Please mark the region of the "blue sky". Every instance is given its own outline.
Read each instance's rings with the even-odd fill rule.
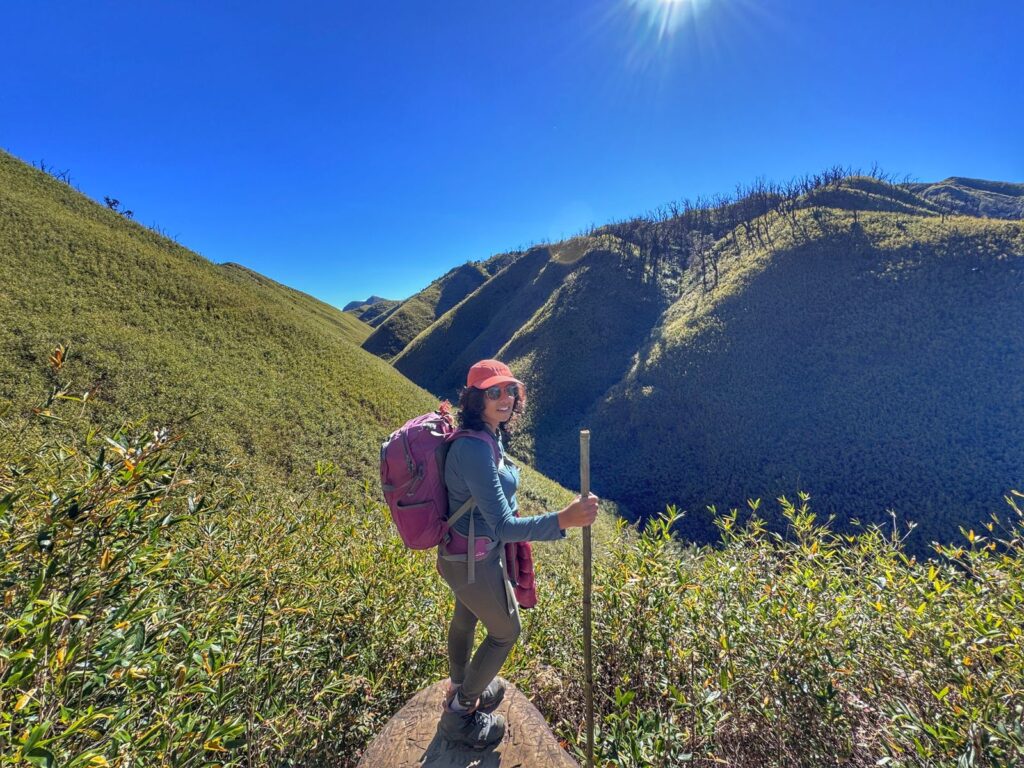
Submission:
[[[8,4],[0,32],[0,147],[25,160],[70,170],[73,182],[92,198],[117,197],[145,224],[155,224],[214,262],[235,261],[338,306],[374,294],[403,299],[457,264],[646,211],[670,200],[728,191],[759,176],[782,181],[835,164],[872,167],[927,181],[958,175],[1024,182],[1024,2],[730,0],[547,0],[428,2],[41,2]]]

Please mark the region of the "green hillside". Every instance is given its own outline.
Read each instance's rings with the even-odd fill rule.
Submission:
[[[354,318],[245,269],[232,265],[218,266],[95,203],[7,155],[0,155],[0,281],[5,287],[0,302],[0,401],[31,402],[45,386],[45,361],[56,343],[69,344],[73,352],[68,374],[81,389],[89,389],[94,406],[89,412],[105,423],[144,416],[158,423],[181,424],[195,412],[192,444],[219,467],[238,461],[285,479],[307,473],[315,459],[341,457],[353,482],[374,478],[378,441],[410,414],[428,408],[436,401],[357,346],[368,330]]]
[[[372,333],[372,327],[349,312],[342,312],[332,306],[320,301],[309,295],[280,284],[241,265],[226,262],[220,267],[230,270],[235,270],[246,275],[259,285],[277,292],[283,300],[291,303],[303,309],[326,323],[334,326],[343,338],[355,344],[361,344]]]
[[[424,328],[474,290],[487,279],[486,273],[476,265],[465,264],[450,271],[433,282],[429,286],[401,304],[377,327],[363,345],[366,350],[388,360],[399,352]]]
[[[392,364],[432,392],[452,396],[467,362],[481,357],[502,356],[528,384],[533,408],[519,449],[550,475],[568,482],[575,471],[571,440],[580,427],[592,427],[601,490],[641,518],[674,503],[688,511],[679,531],[701,542],[717,535],[705,507],[744,507],[746,500],[810,491],[819,509],[836,515],[842,523],[884,521],[893,509],[901,521],[920,525],[908,546],[926,554],[930,540],[952,541],[1001,505],[1005,491],[1023,482],[1024,450],[1010,427],[1024,417],[1018,382],[1024,358],[1021,225],[1015,222],[950,216],[946,206],[883,179],[834,174],[797,190],[761,184],[740,199],[602,227],[594,236],[532,252],[512,269],[497,275],[410,343]],[[1012,191],[1013,185],[974,183],[975,192]],[[571,260],[551,256],[571,249]]]
[[[433,282],[429,286],[403,302],[384,316],[372,334],[363,344],[364,349],[385,359],[391,359],[404,349],[417,335],[470,294],[491,276],[518,258],[519,253],[508,253],[495,256],[485,261],[468,263],[455,268]]]
[[[1003,494],[1023,483],[1024,449],[1011,428],[1024,414],[1019,381],[1024,372],[1024,227],[1008,222],[861,214],[856,228],[849,213],[832,211],[823,226],[806,213],[801,224],[811,237],[797,240],[780,222],[773,252],[721,253],[721,284],[712,292],[690,291],[668,310],[628,376],[589,412],[608,494],[635,509],[650,509],[648,498],[679,504],[691,513],[681,528],[688,536],[707,541],[715,529],[704,507],[743,507],[746,500],[810,491],[819,512],[834,514],[842,521],[885,522],[891,508],[901,520],[920,524],[910,541],[916,551],[926,552],[930,540],[955,541],[961,527],[976,527],[1002,505]],[[645,435],[626,451],[617,451],[623,434]]]
[[[0,436],[0,638],[0,732],[37,756],[57,755],[61,765],[114,764],[121,736],[137,741],[136,756],[118,764],[222,764],[263,765],[268,755],[288,755],[299,764],[351,764],[369,735],[412,691],[441,673],[440,625],[450,602],[427,554],[403,549],[379,500],[379,442],[404,421],[437,405],[437,400],[357,345],[369,332],[358,319],[237,265],[217,265],[98,204],[6,154],[0,154]],[[570,497],[567,492],[524,466],[523,510],[528,513],[561,507]],[[401,606],[407,616],[430,616],[421,634],[394,622],[371,629],[371,618]],[[564,546],[550,550],[546,567],[565,568],[579,556]],[[155,738],[148,724],[155,715],[175,724]],[[598,541],[615,534],[610,516],[596,526]],[[63,649],[56,667],[45,649],[55,642]],[[67,609],[88,621],[67,621]],[[96,729],[110,720],[119,730]]]
[[[1024,184],[1020,184],[956,177],[952,177],[941,182],[932,184],[926,183],[907,184],[907,188],[950,213],[1008,219],[1024,219]]]
[[[527,322],[548,299],[550,293],[562,280],[568,271],[567,267],[551,259],[550,251],[544,247],[536,247],[500,271],[461,303],[441,317],[415,338],[392,362],[398,370],[434,392],[443,392],[446,397],[455,398],[465,382],[465,371],[477,360],[493,356],[497,349]]]
[[[403,303],[398,300],[378,299],[378,300],[366,303],[354,303],[358,306],[344,309],[346,313],[353,315],[372,328],[379,326],[395,310]]]
[[[0,651],[0,767],[354,766],[367,742],[412,694],[444,675],[444,626],[453,606],[429,553],[404,550],[379,500],[375,477],[378,440],[403,420],[436,400],[356,345],[359,330],[320,303],[239,267],[216,266],[5,155],[0,157]],[[1008,523],[979,528],[933,563],[909,559],[899,541],[874,530],[842,537],[818,525],[805,500],[785,501],[770,513],[787,522],[786,538],[729,517],[719,518],[719,548],[684,547],[671,535],[675,519],[653,520],[641,536],[602,515],[595,527],[594,622],[598,765],[622,768],[655,765],[743,766],[1014,765],[1024,759],[1021,638],[1024,634],[1024,552],[1019,494],[1009,496]],[[632,242],[601,236],[534,251],[498,273],[460,305],[487,319],[479,294],[506,300],[488,326],[519,366],[528,350],[547,365],[598,333],[614,341],[657,318],[642,360],[653,367],[657,344],[686,338],[689,315],[678,302],[668,315],[654,311],[701,283],[700,268],[660,281]],[[536,546],[540,605],[523,615],[523,633],[503,672],[527,692],[577,758],[583,747],[580,536]],[[525,467],[522,497],[526,512],[562,505],[568,492]],[[578,359],[571,362],[562,396],[605,386],[626,359],[610,350],[592,385]],[[471,335],[470,315],[456,307],[440,319],[480,352],[491,341]],[[719,296],[733,295],[744,272],[730,269],[722,260]],[[601,306],[641,310],[619,328]],[[551,337],[575,317],[581,321],[563,348]],[[596,278],[617,269],[615,291]],[[768,252],[744,261],[751,276]],[[548,409],[540,382],[533,397]]]
[[[576,432],[589,425],[586,417],[592,405],[627,374],[632,364],[636,339],[644,339],[670,301],[668,291],[652,281],[625,279],[626,268],[633,259],[613,237],[577,242],[578,257],[570,262],[571,273],[552,289],[546,303],[495,353],[499,358],[512,361],[515,370],[521,371],[531,403],[526,419],[527,432],[517,445],[528,456],[542,455],[560,457],[562,466],[571,466]],[[600,491],[608,496],[612,488],[601,476]],[[555,249],[554,260],[558,261],[562,249]],[[600,348],[600,354],[588,354]],[[558,371],[556,376],[543,374]]]

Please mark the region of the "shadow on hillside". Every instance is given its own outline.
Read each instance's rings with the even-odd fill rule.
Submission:
[[[829,219],[827,236],[776,251],[770,262],[731,293],[689,318],[691,337],[671,347],[658,338],[638,356],[650,363],[639,367],[629,387],[612,393],[587,419],[592,432],[591,477],[603,492],[645,520],[671,502],[689,513],[676,531],[688,541],[704,544],[719,540],[709,507],[746,509],[746,500],[809,491],[818,515],[837,515],[842,531],[854,515],[861,525],[891,526],[890,509],[918,526],[906,545],[909,553],[927,557],[931,540],[956,541],[960,527],[979,527],[1020,470],[1022,450],[1006,431],[1019,398],[1021,304],[1014,239],[1003,231],[940,224],[939,220],[902,216],[856,221],[843,232]],[[572,452],[565,452],[560,473],[537,465],[557,480],[573,476]],[[774,531],[787,529],[770,504],[761,509]]]

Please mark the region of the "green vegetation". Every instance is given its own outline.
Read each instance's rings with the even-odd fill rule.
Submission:
[[[379,299],[370,303],[359,305],[352,309],[346,309],[345,311],[354,315],[372,328],[378,327],[395,310],[403,303],[398,300]]]
[[[238,267],[216,266],[9,157],[0,154],[0,554],[0,766],[354,766],[364,745],[414,692],[444,675],[444,628],[452,601],[434,568],[433,553],[404,550],[379,499],[375,476],[379,442],[392,428],[437,402],[354,343],[363,330],[326,306]],[[1024,556],[1018,495],[1009,495],[1011,525],[975,526],[929,563],[908,556],[900,539],[863,526],[853,535],[817,526],[804,498],[770,513],[757,507],[718,518],[719,548],[684,546],[669,534],[682,524],[671,515],[638,533],[605,514],[595,527],[595,627],[599,755],[602,766],[856,766],[1015,765],[1024,760]],[[701,292],[698,266],[661,279],[631,240],[596,237],[583,249],[531,250],[439,320],[473,356],[499,338],[544,365],[571,354],[586,327],[601,328],[602,271],[615,270],[621,282],[605,294],[617,311],[677,303],[659,318],[632,370],[643,372],[689,348],[765,275],[795,279],[776,254],[809,257],[774,224],[765,231],[778,250],[751,247],[731,266],[733,237],[716,238],[720,290]],[[581,753],[583,735],[579,532],[567,540],[536,545],[540,606],[524,615],[524,633],[507,666],[507,676],[529,693],[573,752]],[[857,223],[871,244],[851,256],[893,252],[911,225],[917,242],[949,243],[944,269],[928,285],[988,278],[956,271],[965,263],[991,271],[1013,268],[1019,234],[998,224],[862,213]],[[867,274],[881,286],[912,281],[936,249],[910,244],[899,260],[875,260]],[[527,514],[563,505],[570,493],[525,467],[522,505]],[[838,244],[856,233],[848,218],[810,213],[800,224],[812,235],[819,217]],[[562,348],[548,338],[575,317],[585,321]],[[589,386],[573,358],[564,397]],[[473,317],[486,318],[489,337],[470,336]],[[1014,304],[1013,287],[995,280],[1003,306]],[[538,381],[532,404],[555,410]],[[448,354],[432,333],[415,341]],[[609,352],[602,376],[625,364]],[[599,492],[614,472],[593,473]],[[949,241],[949,226],[959,228],[965,242]],[[813,295],[814,274],[796,289]]]
[[[732,199],[670,206],[654,215],[608,225],[588,235],[534,251],[487,283],[418,336],[392,362],[400,371],[438,395],[454,396],[466,365],[482,357],[501,356],[527,384],[533,407],[517,449],[553,478],[570,483],[576,472],[572,437],[580,427],[591,428],[598,490],[622,503],[631,517],[647,518],[671,503],[689,511],[678,532],[693,541],[710,542],[718,533],[705,507],[742,508],[746,499],[810,490],[820,511],[837,517],[839,529],[850,530],[853,522],[882,522],[894,508],[901,521],[919,524],[906,546],[922,556],[932,540],[953,541],[960,526],[978,526],[997,507],[1008,488],[1024,485],[1024,446],[1007,427],[1024,419],[1019,383],[1024,373],[1024,228],[1021,222],[959,216],[915,185],[895,185],[882,176],[851,176],[833,169],[787,186],[759,183]],[[995,193],[1014,201],[1015,185],[954,180],[977,201]]]
[[[478,265],[466,264],[452,270],[400,305],[374,331],[363,345],[364,349],[387,360],[400,352],[410,341],[437,318],[464,298],[486,280],[487,275]]]
[[[443,674],[443,630],[451,599],[435,573],[431,554],[405,551],[375,497],[344,492],[337,466],[323,462],[310,473],[303,496],[252,491],[235,475],[194,482],[183,465],[178,434],[129,426],[107,438],[93,433],[69,440],[68,426],[84,424],[79,403],[58,385],[56,397],[42,406],[33,430],[20,419],[0,423],[0,637],[0,766],[156,766],[354,765],[363,746],[414,692]],[[817,524],[805,501],[780,503],[788,536],[770,533],[758,518],[742,528],[735,514],[718,519],[723,541],[719,548],[683,548],[672,534],[674,517],[653,521],[640,536],[602,517],[595,531],[595,639],[598,754],[602,766],[857,766],[1012,765],[1024,760],[1024,548],[1018,494],[1010,498],[1015,524],[967,531],[963,547],[940,549],[938,561],[920,562],[903,554],[899,538],[874,530],[843,537]],[[541,605],[524,615],[524,632],[505,673],[533,697],[572,751],[581,754],[583,728],[578,534],[569,541],[538,545]],[[561,503],[566,494],[528,474],[529,502]]]
[[[598,576],[599,687],[605,693],[600,751],[610,765],[868,766],[1015,765],[1024,759],[1024,674],[1022,649],[1022,545],[1019,508],[1013,504],[1014,525],[1005,530],[994,520],[980,534],[969,531],[963,547],[941,549],[938,561],[919,562],[904,555],[899,538],[875,530],[844,537],[818,525],[803,496],[796,504],[779,500],[788,536],[772,535],[757,518],[741,529],[735,515],[719,518],[722,547],[682,550],[672,535],[673,513],[650,524],[638,542],[624,538]]]
[[[490,277],[521,256],[518,252],[495,255],[484,262],[471,262],[455,268],[433,282],[426,288],[400,304],[392,310],[377,324],[374,332],[363,344],[363,348],[385,359],[391,359],[404,349],[416,336],[460,302]]]

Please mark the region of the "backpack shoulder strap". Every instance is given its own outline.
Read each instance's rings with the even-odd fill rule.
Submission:
[[[471,495],[455,512],[448,517],[447,522],[448,526],[450,527],[474,506],[475,500]]]
[[[495,461],[496,466],[500,465],[502,456],[500,448],[497,441],[490,433],[485,430],[474,430],[459,428],[447,437],[447,442],[451,443],[461,438],[473,438],[490,444]]]

